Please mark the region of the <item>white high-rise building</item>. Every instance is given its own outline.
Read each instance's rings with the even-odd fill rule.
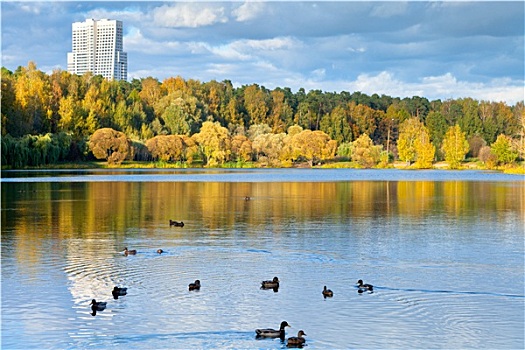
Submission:
[[[91,72],[95,75],[101,75],[105,78],[111,80],[127,80],[127,53],[123,51],[123,26],[122,21],[105,19],[98,20],[88,19],[84,22],[76,22],[72,24],[72,52],[67,53],[67,69],[69,73],[81,75],[87,72]]]

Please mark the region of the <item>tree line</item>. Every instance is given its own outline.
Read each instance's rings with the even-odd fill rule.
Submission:
[[[27,67],[18,67],[13,73],[2,66],[2,97],[1,106],[2,128],[2,165],[14,167],[37,166],[65,161],[72,162],[97,158],[118,164],[127,159],[193,163],[196,159],[211,167],[228,162],[255,162],[270,166],[288,166],[301,160],[312,164],[337,158],[355,161],[361,166],[386,166],[395,158],[422,168],[430,167],[434,161],[446,160],[454,166],[459,166],[452,156],[460,161],[465,157],[478,158],[490,166],[509,163],[525,158],[524,146],[525,110],[523,100],[510,107],[503,102],[479,101],[469,98],[430,101],[424,97],[400,98],[374,94],[369,96],[360,92],[325,92],[318,90],[292,92],[289,88],[270,89],[254,84],[235,88],[229,80],[204,82],[178,77],[170,77],[161,82],[153,77],[123,81],[109,81],[89,73],[79,76],[60,70],[47,74],[37,69],[36,64],[30,61]]]

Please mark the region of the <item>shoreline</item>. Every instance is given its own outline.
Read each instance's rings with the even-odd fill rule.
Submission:
[[[42,167],[7,168],[2,168],[1,171],[46,170],[73,170],[77,169],[81,170],[92,169],[250,169],[269,168],[262,166],[258,166],[254,163],[239,164],[237,163],[228,163],[219,167],[210,168],[197,164],[176,163],[142,162],[132,161],[124,162],[119,165],[110,165],[106,162],[99,162],[88,161],[84,162],[48,164]],[[398,162],[389,163],[387,167],[374,167],[369,169],[376,169],[419,170],[441,170],[445,171],[450,170],[488,170],[499,171],[509,174],[521,174],[525,175],[525,162],[520,163],[512,166],[503,166],[489,169],[477,161],[464,162],[460,168],[456,169],[449,169],[447,162],[442,161],[434,163],[432,168],[424,169],[417,169],[407,165],[406,162]],[[310,166],[307,162],[295,164],[289,168],[302,169],[306,168],[313,169],[333,169],[337,168],[342,169],[368,169],[357,166],[354,162],[331,162],[319,165]],[[287,167],[281,167],[283,170]]]

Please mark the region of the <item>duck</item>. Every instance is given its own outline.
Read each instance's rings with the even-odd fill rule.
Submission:
[[[98,302],[94,299],[92,299],[91,303],[90,303],[92,311],[102,311],[106,308],[107,302]]]
[[[327,285],[326,287],[325,285],[323,290],[322,293],[324,297],[325,298],[329,297],[333,297],[333,291],[329,289],[327,289]]]
[[[364,290],[373,291],[373,286],[369,284],[364,284],[362,280],[360,278],[357,283],[359,290]]]
[[[284,340],[285,334],[285,327],[291,327],[286,321],[282,321],[278,330],[270,328],[262,329],[257,329],[255,330],[257,339],[258,338],[280,338]]]
[[[292,337],[288,338],[287,342],[287,346],[290,347],[300,347],[305,344],[306,339],[304,339],[304,335],[305,337],[306,335],[303,330],[300,330],[298,333],[297,337]]]
[[[190,283],[188,287],[190,291],[195,290],[200,290],[201,285],[200,284],[200,280],[195,280],[195,282],[194,283]]]
[[[115,286],[113,290],[112,289],[112,294],[114,298],[114,299],[118,299],[119,296],[123,296],[127,294],[127,288],[123,288]]]
[[[180,221],[182,222],[174,221],[170,219],[169,221],[170,227],[173,226],[180,227],[184,227],[184,222]]]
[[[133,249],[134,250],[128,250],[128,249],[126,246],[124,249],[124,254],[127,255],[134,255],[138,252],[137,251]]]
[[[279,281],[278,277],[275,277],[271,280],[266,280],[261,282],[261,288],[266,289],[270,289],[279,288]]]
[[[158,249],[157,252],[158,254],[162,254],[164,252],[163,249]]]

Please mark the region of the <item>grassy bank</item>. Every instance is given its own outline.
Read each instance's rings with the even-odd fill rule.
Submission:
[[[87,162],[49,164],[45,166],[35,167],[26,167],[22,169],[13,169],[2,166],[2,170],[18,170],[75,169],[164,169],[207,168],[200,162],[189,164],[182,162],[160,162],[126,161],[118,165],[113,165],[106,162],[85,161]],[[521,174],[525,175],[525,162],[512,165],[501,166],[494,169],[487,169],[483,163],[476,160],[472,160],[463,162],[459,170],[492,170],[501,171],[508,174]],[[351,169],[360,169],[362,168],[358,163],[350,161],[335,161],[314,166],[313,168],[327,168],[338,169],[342,168]],[[254,162],[229,162],[217,167],[218,168],[228,169],[243,168],[261,168],[260,165]],[[401,162],[397,162],[389,163],[385,168],[407,170],[417,170],[412,166],[408,166],[406,162]],[[436,162],[431,169],[448,170],[449,168],[447,162]],[[298,168],[302,168],[309,167],[308,163],[296,163],[291,167]]]

